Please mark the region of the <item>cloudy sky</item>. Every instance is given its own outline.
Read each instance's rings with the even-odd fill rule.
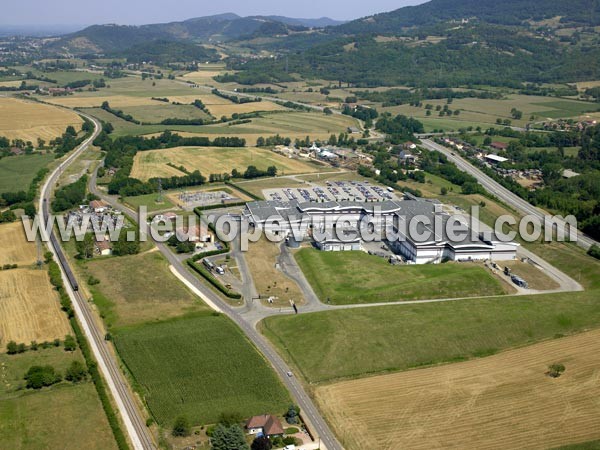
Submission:
[[[2,13],[0,17],[0,25],[16,26],[31,25],[80,25],[110,23],[127,24],[140,24],[175,21],[189,18],[228,12],[233,12],[243,16],[252,15],[283,15],[291,17],[313,18],[327,16],[332,18],[346,20],[396,9],[403,6],[421,3],[426,0],[373,0],[369,1],[345,0],[302,0],[298,1],[280,0],[221,0],[217,1],[197,0],[93,0],[2,0]]]

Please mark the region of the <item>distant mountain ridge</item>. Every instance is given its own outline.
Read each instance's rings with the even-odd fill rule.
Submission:
[[[165,41],[185,41],[199,43],[207,43],[217,41],[229,41],[246,37],[254,37],[262,35],[286,34],[296,31],[301,31],[308,28],[334,26],[345,22],[324,18],[313,19],[291,18],[280,16],[257,16],[241,17],[233,13],[226,13],[217,15],[194,18],[183,21],[136,26],[108,24],[104,25],[94,25],[73,33],[63,36],[49,47],[58,50],[63,49],[75,54],[88,53],[108,53],[119,52],[135,46],[158,40]]]

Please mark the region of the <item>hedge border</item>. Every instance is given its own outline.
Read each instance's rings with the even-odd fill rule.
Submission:
[[[242,298],[241,294],[236,292],[232,291],[224,286],[207,270],[199,264],[192,260],[193,259],[188,259],[186,262],[193,270],[199,274],[204,278],[213,286],[217,289],[223,294],[229,298],[238,300]],[[205,254],[201,256],[206,257]]]

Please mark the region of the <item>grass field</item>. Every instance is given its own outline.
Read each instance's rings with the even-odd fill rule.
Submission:
[[[287,108],[284,107],[269,101],[262,101],[260,102],[252,102],[240,104],[237,104],[230,102],[226,104],[215,104],[207,105],[208,109],[213,116],[219,118],[223,116],[231,117],[235,113],[239,114],[248,113],[256,111],[287,111]]]
[[[320,299],[330,298],[332,304],[368,303],[437,298],[472,297],[487,295],[500,295],[504,293],[503,286],[481,265],[462,263],[451,263],[431,265],[392,266],[385,259],[370,255],[362,251],[350,252],[322,252],[312,248],[306,248],[298,251],[295,257],[300,267]]]
[[[32,141],[36,146],[36,139],[41,138],[47,141],[51,140],[61,135],[69,125],[74,125],[78,130],[83,122],[78,115],[72,112],[47,105],[38,103],[24,101],[12,98],[0,98],[0,136],[4,136],[10,139],[22,139],[26,141]]]
[[[80,449],[84,440],[86,448],[102,450],[116,450],[116,445],[93,384],[90,380],[75,385],[67,382],[37,391],[23,391],[23,376],[32,365],[51,365],[63,374],[72,360],[83,360],[79,351],[71,353],[65,352],[62,346],[11,356],[0,353],[0,447],[8,449],[23,449],[34,450],[57,449],[73,450]]]
[[[438,129],[449,130],[456,130],[460,128],[469,126],[487,128],[491,126],[496,126],[496,119],[510,119],[513,125],[524,126],[533,114],[537,120],[576,117],[588,111],[596,111],[599,107],[592,103],[573,100],[559,100],[546,97],[518,95],[513,94],[502,100],[468,98],[464,99],[456,99],[448,105],[450,110],[460,109],[460,115],[439,117],[437,111],[433,110],[431,116],[426,116],[426,109],[405,105],[382,108],[382,110],[397,114],[412,116],[422,121],[425,126],[426,130]],[[512,119],[510,111],[513,107],[523,112],[523,116],[521,120]],[[442,107],[446,104],[446,100],[424,100],[423,104],[441,105]]]
[[[54,160],[54,156],[50,154],[36,154],[31,155],[13,156],[0,159],[0,193],[5,192],[9,192],[26,191],[37,172]]]
[[[50,284],[46,270],[19,269],[0,272],[0,348],[4,348],[9,341],[13,340],[19,343],[24,343],[48,341],[58,338],[62,338],[71,331],[65,314],[61,310],[58,296]]]
[[[153,251],[130,256],[106,258],[88,262],[79,266],[86,275],[92,275],[101,281],[91,288],[95,303],[98,307],[108,327],[127,325],[148,321],[159,320],[179,315],[187,312],[207,310],[206,306],[174,277],[168,269],[168,263],[159,252]]]
[[[131,106],[121,108],[124,113],[132,115],[136,119],[143,122],[158,123],[166,119],[172,118],[185,119],[198,119],[209,120],[210,116],[203,111],[191,105],[175,105],[157,102],[153,105]]]
[[[231,148],[215,147],[180,147],[174,148],[138,152],[135,157],[131,176],[141,180],[147,180],[154,177],[161,177],[182,176],[182,172],[166,164],[170,163],[176,166],[182,165],[189,171],[200,170],[203,175],[230,173],[234,168],[243,173],[249,165],[255,165],[258,169],[264,170],[273,165],[277,167],[279,175],[284,174],[315,172],[321,167],[298,160],[287,158],[265,149],[246,147]]]
[[[600,438],[600,429],[596,425],[600,419],[600,405],[596,400],[600,394],[600,386],[597,382],[600,359],[600,330],[550,341],[472,361],[342,382],[318,388],[316,394],[319,405],[333,425],[345,448],[355,450],[367,448],[390,449],[401,447],[415,449],[448,448],[475,448],[498,449],[514,448],[545,449],[574,442],[582,442]],[[567,370],[557,380],[545,375],[550,364],[563,363]]]
[[[275,317],[266,319],[261,323],[264,332],[309,381],[318,382],[347,377],[355,378],[369,374],[393,371],[487,355],[500,350],[523,346],[555,337],[597,328],[600,323],[600,305],[598,301],[600,288],[600,261],[595,260],[573,245],[553,243],[529,247],[549,262],[577,280],[586,288],[585,292],[487,299],[473,299],[451,302],[352,309],[302,315],[295,317]]]
[[[163,322],[118,330],[115,334],[115,341],[118,351],[131,373],[139,390],[159,424],[170,428],[176,416],[185,415],[193,424],[205,424],[214,423],[222,412],[236,412],[245,417],[257,414],[270,413],[279,414],[289,406],[290,400],[284,388],[264,359],[246,339],[240,330],[226,316],[206,314],[190,316]]]
[[[279,244],[270,242],[265,237],[258,241],[250,244],[248,251],[244,255],[253,278],[254,284],[259,295],[263,297],[276,297],[272,305],[275,306],[290,307],[290,300],[293,300],[296,304],[300,305],[304,303],[304,297],[301,290],[295,281],[292,280],[275,267],[280,253]]]
[[[124,198],[124,203],[132,207],[137,210],[141,205],[146,206],[149,212],[155,212],[175,208],[175,206],[170,200],[167,195],[163,195],[161,202],[157,202],[158,198],[158,193],[149,194]]]

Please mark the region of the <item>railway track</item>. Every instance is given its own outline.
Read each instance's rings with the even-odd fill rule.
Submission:
[[[117,360],[105,339],[105,335],[87,301],[79,290],[78,283],[59,243],[53,231],[46,235],[46,225],[50,217],[49,212],[49,205],[53,189],[62,171],[75,161],[77,157],[87,149],[100,132],[101,126],[95,118],[79,113],[94,123],[95,129],[91,136],[87,139],[64,161],[54,170],[42,187],[38,212],[40,219],[40,231],[44,240],[48,242],[49,247],[55,258],[59,263],[65,284],[65,288],[72,302],[76,317],[80,323],[101,371],[118,409],[133,448],[137,450],[153,450],[157,448],[154,441],[131,391],[121,371]]]

